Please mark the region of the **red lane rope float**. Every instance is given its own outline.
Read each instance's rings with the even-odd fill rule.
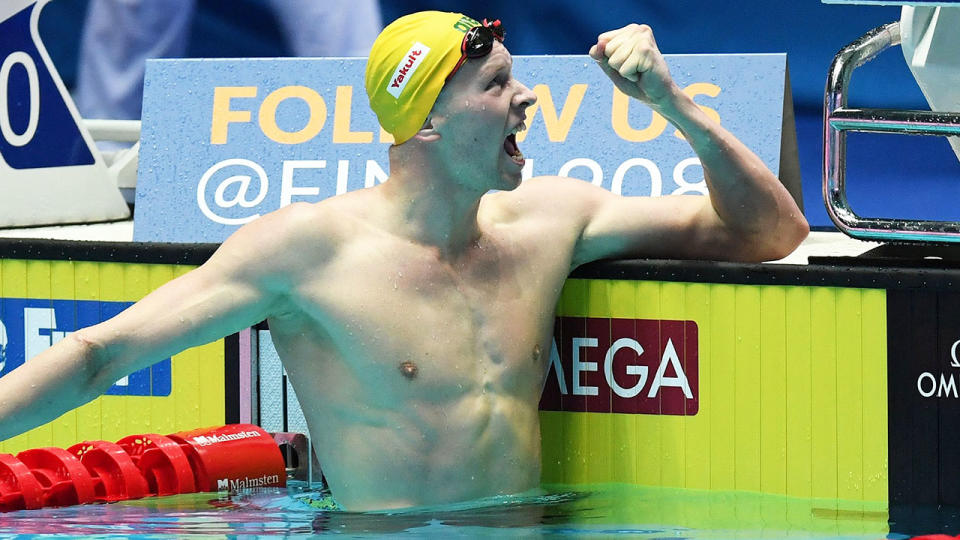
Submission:
[[[76,444],[68,448],[68,452],[78,457],[80,461],[94,477],[95,482],[96,500],[104,502],[142,498],[148,494],[148,488],[146,480],[131,458],[120,445],[105,441],[91,441]]]
[[[197,491],[193,470],[187,456],[178,443],[168,437],[156,434],[131,435],[120,440],[116,443],[125,450],[147,481],[149,494],[160,496],[185,493],[192,493]]]
[[[179,444],[189,458],[198,491],[234,491],[240,489],[286,486],[286,471],[283,456],[273,438],[259,427],[247,424],[233,424],[214,429],[199,429],[173,434],[169,437]]]
[[[149,495],[169,495],[202,491],[233,491],[286,485],[286,470],[283,456],[271,435],[259,427],[248,424],[234,424],[182,432],[167,436],[148,434],[127,436],[116,443],[104,441],[87,441],[76,444],[66,450],[52,447],[26,450],[16,455],[0,454],[0,512],[99,502],[108,502],[139,498]]]
[[[43,487],[45,491],[42,498],[43,506],[66,506],[94,502],[96,498],[95,484],[92,476],[76,456],[60,448],[50,447],[26,450],[17,454],[17,459],[27,466]]]
[[[11,454],[0,454],[0,512],[12,511],[23,509],[36,509],[42,507],[43,489],[39,482],[33,475],[28,467]]]

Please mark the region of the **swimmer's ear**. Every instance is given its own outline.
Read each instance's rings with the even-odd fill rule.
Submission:
[[[441,137],[439,133],[433,124],[433,118],[428,117],[421,128],[414,136],[416,139],[427,142],[438,141]]]

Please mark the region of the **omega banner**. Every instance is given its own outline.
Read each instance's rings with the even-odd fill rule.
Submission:
[[[898,505],[915,504],[945,504],[953,507],[960,506],[960,462],[955,457],[955,451],[960,441],[960,317],[957,306],[960,301],[960,294],[952,290],[938,290],[930,288],[888,290],[888,327],[897,331],[891,332],[889,341],[890,371],[888,390],[890,402],[890,469],[901,474],[891,474],[891,502]],[[892,517],[904,519],[910,512],[900,509]]]
[[[552,355],[551,367],[540,404],[540,410],[579,412],[694,415],[698,412],[698,334],[696,321],[576,317],[558,317],[554,334],[558,354]]]
[[[365,59],[293,59],[155,60],[147,62],[134,237],[137,241],[218,242],[254,218],[296,201],[312,202],[386,181],[390,172],[386,153],[392,137],[380,130],[375,116],[368,106],[363,83]],[[527,130],[516,137],[527,160],[522,176],[559,175],[582,179],[624,195],[706,194],[702,168],[686,141],[663,117],[618,91],[588,56],[517,56],[513,68],[514,76],[535,91],[539,101],[527,110]],[[794,141],[792,117],[783,131],[786,84],[786,57],[782,54],[666,56],[677,83],[700,107],[753,149],[776,174],[781,172],[781,141]]]

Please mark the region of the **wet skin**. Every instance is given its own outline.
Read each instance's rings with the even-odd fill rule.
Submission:
[[[557,234],[556,225],[503,214],[497,208],[511,198],[506,193],[485,198],[479,213],[481,238],[452,261],[445,258],[434,248],[416,245],[375,225],[378,194],[373,190],[338,199],[336,211],[323,206],[299,208],[292,212],[341,214],[343,241],[331,258],[306,265],[288,305],[269,320],[274,342],[284,362],[313,433],[319,433],[319,457],[337,500],[352,510],[442,503],[534,489],[539,483],[540,453],[537,406],[546,370],[554,310],[558,292],[569,270],[570,250],[562,257],[540,239]],[[566,245],[572,245],[573,228],[568,228]]]
[[[273,339],[301,403],[334,497],[349,510],[382,509],[447,503],[536,489],[540,475],[539,397],[546,374],[554,308],[569,270],[588,261],[614,257],[659,257],[757,261],[784,257],[807,235],[807,224],[786,190],[754,154],[707,116],[675,86],[647,27],[633,25],[602,35],[590,53],[621,91],[646,102],[682,130],[703,164],[710,197],[619,197],[583,181],[546,176],[521,182],[521,162],[506,153],[503,140],[521,124],[535,95],[511,76],[511,56],[499,42],[487,57],[468,61],[448,83],[424,126],[412,140],[390,148],[390,181],[314,204],[296,203],[242,227],[199,269],[168,283],[110,321],[76,332],[0,380],[0,440],[26,430],[101,394],[120,377],[170,355],[268,319]]]

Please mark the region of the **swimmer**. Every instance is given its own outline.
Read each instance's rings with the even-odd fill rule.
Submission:
[[[358,511],[442,504],[534,490],[541,480],[538,404],[547,371],[556,302],[570,270],[597,259],[629,257],[761,261],[785,257],[807,236],[809,226],[787,191],[756,155],[710,118],[674,83],[649,27],[633,24],[601,34],[588,53],[622,92],[652,107],[681,131],[702,162],[710,196],[621,197],[583,181],[558,177],[531,178],[521,184],[522,155],[515,138],[536,95],[514,77],[501,23],[481,23],[457,13],[422,12],[400,18],[383,31],[370,51],[365,80],[371,106],[397,143],[389,148],[390,181],[312,204],[295,203],[240,228],[201,267],[166,284],[114,318],[73,334],[0,379],[0,440],[28,430],[102,394],[116,379],[189,347],[201,345],[267,319],[274,342],[298,396],[333,495],[344,509]]]

